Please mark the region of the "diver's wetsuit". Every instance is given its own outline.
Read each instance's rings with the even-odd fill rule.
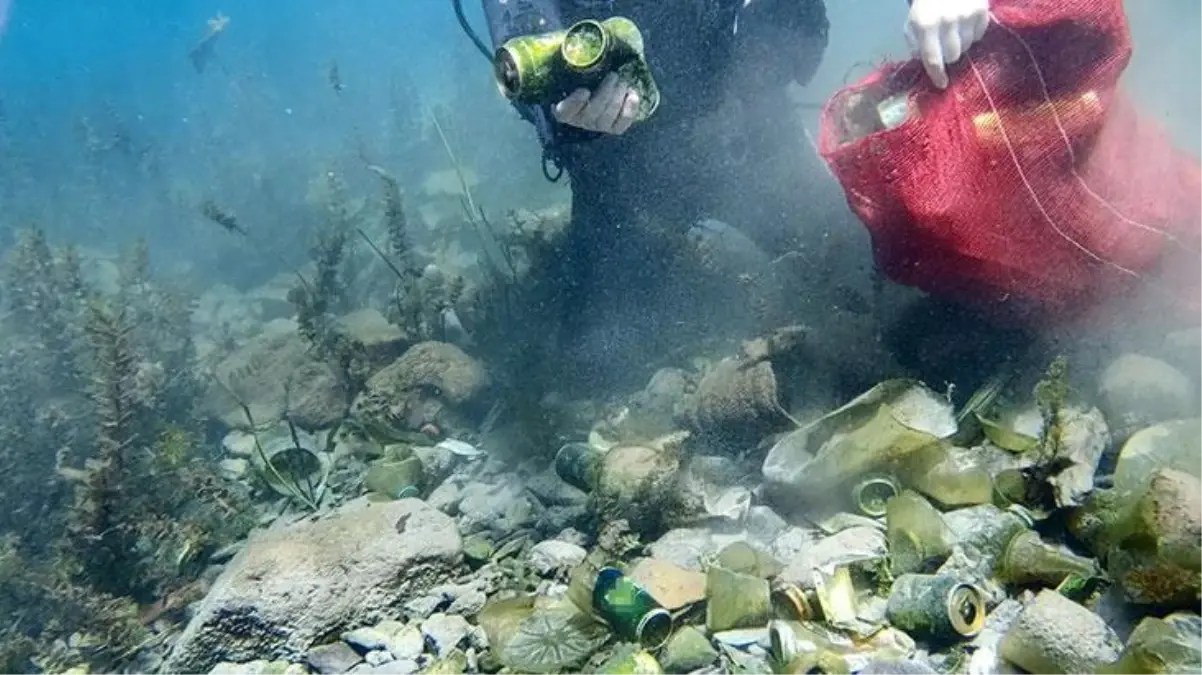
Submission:
[[[785,99],[785,86],[790,79],[805,84],[815,72],[828,40],[824,0],[757,0],[759,15],[741,15],[744,0],[483,0],[494,45],[531,30],[510,14],[517,5],[547,18],[540,30],[556,30],[584,18],[602,19],[618,15],[632,19],[642,30],[647,59],[662,94],[657,113],[620,136],[597,135],[549,122],[548,110],[525,109],[527,117],[538,115],[545,147],[550,129],[558,139],[551,147],[558,152],[572,187],[572,221],[559,284],[563,292],[562,352],[567,359],[566,370],[594,386],[613,381],[613,375],[636,372],[687,337],[707,333],[714,311],[730,312],[733,307],[715,307],[714,296],[693,274],[673,275],[669,269],[687,230],[702,217],[717,218],[742,229],[770,253],[779,254],[801,224],[813,184],[814,151],[807,144],[798,113]],[[772,39],[787,41],[789,48],[778,50],[770,43],[743,44],[750,40],[768,40],[756,26],[773,25]],[[722,116],[719,106],[736,98],[742,102],[745,112]]]

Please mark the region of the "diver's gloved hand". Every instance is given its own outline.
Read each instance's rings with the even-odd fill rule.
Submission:
[[[586,89],[578,89],[563,100],[553,106],[553,114],[556,120],[564,124],[595,132],[618,135],[628,130],[635,120],[639,98],[638,93],[631,87],[623,83],[616,74],[611,72],[603,80],[592,92]]]
[[[989,24],[989,0],[912,0],[905,28],[905,34],[911,48],[921,59],[927,73],[935,86],[943,90],[949,83],[945,65],[957,62],[966,50],[983,36]]]

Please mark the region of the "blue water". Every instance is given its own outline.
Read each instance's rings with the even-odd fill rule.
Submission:
[[[567,197],[538,178],[537,149],[531,134],[492,90],[487,66],[460,31],[448,0],[325,2],[248,0],[236,3],[136,0],[117,2],[11,0],[9,23],[0,43],[0,107],[6,120],[0,137],[11,165],[0,231],[31,220],[85,242],[146,235],[169,256],[211,245],[185,207],[212,191],[233,207],[256,209],[254,188],[296,197],[323,166],[344,164],[360,144],[383,148],[395,84],[401,76],[412,78],[423,106],[453,100],[470,102],[446,113],[460,152],[476,172],[490,177],[476,189],[495,211]],[[1202,94],[1199,89],[1199,3],[1186,0],[1131,4],[1137,54],[1127,79],[1149,110],[1165,120],[1185,147],[1198,154]],[[900,29],[906,6],[874,0],[842,0],[830,3],[831,45],[818,76],[801,98],[818,103],[839,86],[853,64],[905,53]],[[158,171],[157,186],[136,174],[138,160],[86,157],[81,122],[85,118],[100,135],[119,124],[138,148],[148,149]],[[206,31],[206,20],[222,11],[231,21],[216,47],[218,62],[202,74],[194,72],[185,55]],[[337,97],[326,80],[330,63],[336,63],[346,89]],[[446,168],[445,156],[406,157],[436,170]],[[470,0],[465,6],[482,31],[480,8]]]
[[[391,119],[397,81],[410,77],[421,100],[411,101],[415,115],[423,116],[423,108],[464,90],[478,102],[466,114],[452,112],[444,123],[456,127],[459,153],[471,159],[497,153],[463,127],[517,129],[511,136],[533,154],[517,177],[534,175],[537,148],[491,86],[488,68],[458,27],[448,2],[246,2],[236,3],[136,1],[120,3],[73,1],[46,3],[16,0],[0,48],[0,107],[6,120],[0,135],[13,166],[8,183],[22,189],[4,192],[6,231],[21,221],[40,223],[49,230],[89,244],[144,235],[168,258],[188,251],[204,260],[211,234],[188,207],[205,194],[217,194],[224,205],[243,212],[259,210],[264,179],[279,199],[302,202],[307,181],[354,158],[358,142],[378,150]],[[228,29],[217,39],[216,58],[203,73],[195,72],[186,55],[207,30],[206,21],[220,12],[230,17]],[[122,129],[136,150],[134,157],[113,153],[88,156],[83,120],[101,137]],[[445,155],[405,158],[412,164],[429,162],[431,170],[444,169]],[[331,63],[336,63],[345,89],[337,96],[327,79]],[[156,172],[151,179],[139,171],[152,159]],[[261,221],[260,231],[275,226]]]

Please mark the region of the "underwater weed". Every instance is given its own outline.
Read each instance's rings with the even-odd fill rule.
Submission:
[[[1043,421],[1043,431],[1040,448],[1044,456],[1049,458],[1058,455],[1062,441],[1063,426],[1062,421],[1063,412],[1069,392],[1067,359],[1061,354],[1051,362],[1043,378],[1034,386],[1034,396]]]
[[[4,269],[4,279],[21,285],[4,287],[7,302],[20,303],[34,273],[39,287],[32,297],[40,298],[46,289],[58,289],[52,314],[5,332],[0,357],[0,482],[0,511],[12,516],[0,519],[0,568],[17,559],[16,573],[0,575],[0,614],[15,619],[0,629],[0,648],[6,665],[57,672],[85,661],[93,668],[116,671],[149,642],[139,617],[139,603],[156,601],[194,582],[209,553],[244,535],[251,525],[248,495],[220,476],[204,452],[195,411],[199,390],[191,385],[195,353],[189,332],[189,305],[184,295],[152,282],[148,249],[138,245],[126,254],[116,294],[100,294],[83,282],[78,254],[70,248],[55,253],[40,235],[32,235],[25,259]],[[59,369],[74,386],[47,386],[42,367],[54,357],[36,335],[50,332],[49,321],[61,327],[72,370]],[[25,305],[50,309],[40,300]],[[20,531],[21,539],[1,534]]]

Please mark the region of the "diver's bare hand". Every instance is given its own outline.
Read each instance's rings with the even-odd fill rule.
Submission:
[[[556,120],[562,123],[590,131],[616,135],[622,134],[629,129],[635,120],[639,99],[638,93],[620,80],[616,73],[610,72],[592,93],[584,88],[577,90],[553,107],[553,114]]]

